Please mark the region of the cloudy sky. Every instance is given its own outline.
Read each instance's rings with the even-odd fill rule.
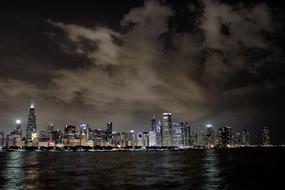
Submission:
[[[0,1],[0,129],[7,133],[14,128],[16,119],[22,119],[24,129],[26,125],[29,105],[32,99],[36,105],[37,123],[40,130],[45,130],[49,121],[53,121],[58,129],[67,124],[78,125],[83,122],[89,123],[92,128],[105,128],[106,121],[112,121],[116,131],[126,131],[132,129],[139,131],[149,131],[151,119],[153,113],[160,119],[162,112],[172,112],[174,121],[190,121],[195,132],[202,130],[207,122],[213,123],[215,127],[230,126],[237,130],[246,129],[251,132],[252,142],[260,142],[261,128],[266,125],[271,129],[274,143],[285,143],[284,115],[285,111],[284,88],[285,84],[284,45],[284,5],[280,3],[260,0],[249,1],[228,0],[220,1],[214,0],[170,1],[96,1],[96,3],[70,2],[29,1],[31,2]]]

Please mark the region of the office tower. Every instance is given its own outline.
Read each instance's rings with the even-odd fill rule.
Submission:
[[[219,128],[218,131],[218,136],[219,140],[218,145],[220,148],[224,148],[229,147],[232,141],[232,132],[231,127],[221,127],[223,128]]]
[[[109,142],[112,140],[112,122],[107,122],[107,127],[106,131],[107,139]]]
[[[154,113],[151,120],[151,131],[156,131],[156,121]]]
[[[126,139],[126,146],[128,147],[133,146],[134,148],[135,144],[135,139],[134,130],[132,130],[130,131],[125,133]]]
[[[178,123],[173,123],[172,126],[173,146],[177,147],[181,147],[183,146],[182,139],[182,125]]]
[[[86,139],[87,142],[89,139],[89,125],[85,123],[82,123],[80,126],[80,134],[81,138],[83,135]]]
[[[180,123],[182,135],[182,144],[184,148],[186,148],[192,145],[191,133],[191,129],[189,123],[187,122],[182,122]],[[198,136],[195,137],[197,137],[196,140],[198,139]]]
[[[28,118],[28,122],[26,130],[26,138],[27,142],[31,142],[31,141],[36,139],[37,137],[37,127],[36,123],[35,106],[33,102],[32,102],[30,106]]]
[[[56,144],[62,144],[63,142],[63,135],[61,131],[62,130],[55,130],[51,132],[52,134],[52,139],[55,143]],[[65,131],[66,129],[68,127],[65,127]]]
[[[5,145],[5,139],[4,132],[2,131],[0,131],[0,148],[3,148]]]
[[[242,131],[241,144],[244,145],[249,145],[250,143],[249,136],[249,132],[245,130]]]
[[[156,135],[155,133],[156,137],[156,142],[157,146],[162,146],[162,127],[160,119],[156,124],[156,130],[155,131]]]
[[[53,130],[54,132],[54,126],[53,122],[49,122],[47,129],[48,138],[51,139],[51,134]]]
[[[66,144],[70,144],[68,143],[73,139],[75,139],[76,127],[71,125],[66,125],[64,129],[64,140]],[[57,134],[52,132],[54,132],[55,131],[51,131],[52,135]]]
[[[112,132],[112,145],[115,147],[121,147],[121,134],[118,132]]]
[[[152,131],[149,131],[149,145],[150,147],[157,146],[157,141],[156,132]]]
[[[137,146],[143,147],[141,146],[144,146],[143,141],[143,133],[141,132],[139,132],[136,137],[137,137],[136,140],[137,144],[136,142]]]
[[[123,132],[121,134],[121,147],[126,147],[127,146],[126,139],[126,134],[127,133]]]
[[[162,131],[162,146],[169,147],[169,146],[173,146],[172,133],[172,128],[171,117],[171,113],[163,113]]]
[[[44,142],[49,140],[49,135],[47,131],[40,131],[39,134],[39,141]]]
[[[143,132],[143,146],[148,147],[149,145],[149,132]]]
[[[240,146],[242,143],[242,134],[239,132],[237,132],[233,134],[232,137],[232,145],[236,146]]]
[[[266,146],[271,144],[271,141],[269,129],[268,127],[264,127],[262,133],[262,144]]]
[[[16,127],[15,128],[11,133],[10,137],[13,138],[17,138],[21,139],[22,137],[21,122],[21,120],[16,120]]]
[[[211,148],[215,147],[214,146],[215,141],[215,137],[213,128],[212,124],[207,124],[206,127],[206,132],[205,141],[206,147]]]

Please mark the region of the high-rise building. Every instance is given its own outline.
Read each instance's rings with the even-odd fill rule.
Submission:
[[[110,122],[107,122],[107,129],[106,130],[107,140],[110,141],[112,140],[112,122],[108,121]]]
[[[21,139],[22,137],[21,121],[22,120],[16,120],[16,127],[11,133],[10,137],[13,138],[17,138]]]
[[[64,129],[64,140],[65,144],[69,145],[69,142],[74,139],[75,139],[76,127],[77,126],[67,125],[66,125]],[[51,131],[52,135],[57,134],[52,132],[54,132],[55,131]]]
[[[168,147],[173,146],[172,131],[171,114],[172,113],[163,113],[162,131],[162,146]]]
[[[172,132],[173,142],[173,146],[177,147],[181,147],[183,146],[182,139],[182,125],[178,123],[173,123],[172,126]]]
[[[39,134],[39,141],[41,142],[45,142],[49,140],[49,135],[47,131],[40,131]]]
[[[267,146],[271,144],[270,132],[268,127],[264,127],[262,133],[262,145],[263,145]]]
[[[186,148],[192,145],[191,130],[190,126],[188,122],[182,122],[180,123],[182,135],[182,144],[184,148]]]
[[[157,142],[156,133],[155,131],[149,131],[149,145],[150,147],[157,146]]]
[[[206,127],[206,134],[205,139],[206,147],[209,148],[213,148],[214,146],[215,141],[215,137],[213,128],[212,124],[207,124]]]
[[[0,131],[0,148],[4,147],[5,145],[5,139],[4,132],[2,131]]]
[[[56,144],[62,144],[63,142],[63,135],[61,131],[62,130],[56,130],[52,131],[52,139],[55,143]]]
[[[80,134],[81,138],[83,135],[86,139],[87,142],[89,139],[89,125],[85,123],[82,123],[80,126]]]
[[[156,121],[154,113],[151,120],[151,131],[155,131],[156,129]]]
[[[49,122],[47,129],[48,138],[51,139],[51,134],[53,130],[54,132],[54,126],[53,122]]]
[[[156,130],[155,131],[156,135],[155,133],[156,137],[156,142],[157,146],[162,146],[162,125],[160,119],[156,124]]]
[[[26,130],[26,138],[27,142],[31,142],[32,140],[37,138],[37,128],[36,121],[35,108],[35,104],[32,102],[30,106],[28,118],[28,122]]]
[[[232,131],[231,127],[223,127],[218,129],[218,146],[221,148],[225,148],[230,146],[232,141]]]
[[[249,132],[245,130],[242,131],[241,144],[244,145],[249,145],[250,143],[249,136]]]

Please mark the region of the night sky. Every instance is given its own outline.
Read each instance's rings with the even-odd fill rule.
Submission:
[[[197,131],[204,130],[206,123],[212,123],[215,128],[226,126],[239,130],[246,129],[251,133],[251,143],[261,142],[261,130],[265,125],[271,129],[273,143],[285,143],[284,113],[285,101],[285,54],[284,5],[275,1],[245,1],[232,0],[218,1],[214,0],[172,1],[95,1],[91,2],[75,1],[12,1],[0,1],[0,129],[8,133],[15,127],[15,120],[19,118],[23,121],[23,130],[26,126],[29,106],[31,100],[35,101],[38,129],[45,130],[49,121],[54,121],[56,128],[62,129],[65,124],[72,124],[78,126],[81,122],[89,123],[92,128],[106,128],[106,121],[112,121],[114,130],[119,132],[131,130],[142,131],[150,131],[150,119],[154,113],[160,119],[162,112],[172,112],[173,121],[190,121],[193,130]]]

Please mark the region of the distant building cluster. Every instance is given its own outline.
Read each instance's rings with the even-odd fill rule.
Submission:
[[[0,147],[20,147],[76,147],[80,146],[95,147],[131,148],[132,147],[150,147],[157,148],[166,147],[189,148],[225,148],[249,146],[250,142],[249,132],[245,130],[234,132],[231,127],[220,127],[215,130],[211,124],[207,124],[205,130],[198,133],[196,133],[190,128],[190,123],[185,121],[176,123],[172,121],[172,113],[163,113],[161,119],[157,119],[154,114],[150,122],[150,130],[145,132],[136,132],[133,130],[126,132],[119,133],[113,131],[113,123],[109,121],[106,124],[106,129],[91,129],[87,123],[82,123],[78,128],[73,125],[66,125],[63,131],[61,130],[55,129],[53,122],[50,122],[47,127],[47,130],[38,132],[36,123],[35,106],[33,102],[29,109],[28,120],[26,130],[26,136],[24,137],[22,133],[21,121],[17,119],[15,128],[10,134],[4,135],[4,132],[0,132]],[[264,127],[262,134],[262,146],[271,146],[269,127]]]

